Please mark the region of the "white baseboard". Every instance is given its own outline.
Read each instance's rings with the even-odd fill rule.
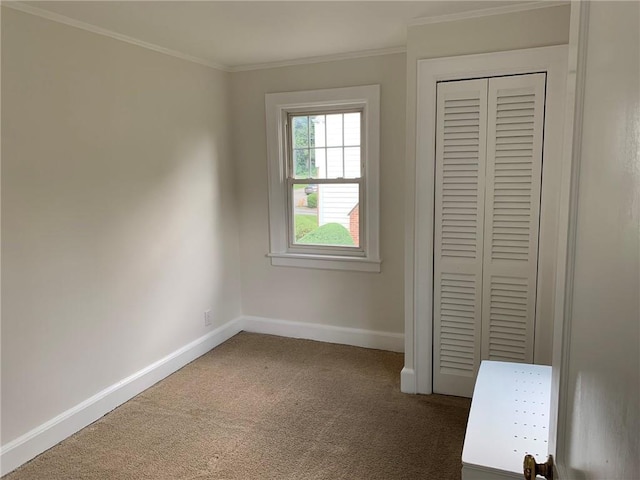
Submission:
[[[404,335],[402,334],[306,323],[280,320],[251,316],[244,316],[233,320],[181,348],[143,369],[107,388],[77,405],[10,442],[0,447],[0,475],[5,475],[98,419],[104,415],[240,332],[244,331],[341,344],[399,352],[404,352]]]
[[[417,386],[416,379],[415,370],[404,367],[401,372],[401,392],[411,394],[417,394]]]
[[[398,352],[404,352],[404,334],[342,327],[319,324],[281,320],[252,316],[243,316],[242,321],[242,330],[249,332],[313,340],[330,343],[340,344]]]
[[[2,446],[0,450],[0,475],[6,474],[75,433],[184,366],[227,340],[241,331],[242,318],[237,318],[227,323],[130,376],[109,387],[14,440]]]
[[[557,455],[554,455],[554,474],[553,478],[557,480],[568,480],[572,477],[569,476],[569,468],[563,463],[559,462]]]

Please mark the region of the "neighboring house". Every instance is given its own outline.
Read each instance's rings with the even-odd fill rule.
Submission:
[[[354,245],[359,245],[359,235],[360,231],[359,214],[359,202],[354,207],[349,213],[349,232],[354,241]]]
[[[340,185],[319,185],[318,192],[318,221],[319,227],[328,223],[338,223],[350,231],[350,213],[358,202],[358,185],[342,184]]]

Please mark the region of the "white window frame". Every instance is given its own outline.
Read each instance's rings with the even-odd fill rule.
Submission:
[[[265,99],[268,160],[270,250],[267,255],[274,266],[282,266],[370,272],[380,272],[379,241],[379,103],[380,89],[379,85],[361,86],[319,90],[266,94]],[[287,120],[290,114],[302,114],[316,111],[323,112],[334,111],[339,112],[358,110],[362,112],[361,131],[361,152],[363,164],[360,197],[361,211],[360,248],[351,248],[307,245],[303,247],[290,243],[288,223],[292,221],[288,192],[289,184],[287,176],[288,168]]]

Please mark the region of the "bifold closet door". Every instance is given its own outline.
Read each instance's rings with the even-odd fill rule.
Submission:
[[[532,363],[533,357],[537,277],[538,245],[541,191],[544,108],[546,73],[489,79],[488,89],[487,151],[483,278],[482,359]]]
[[[533,362],[533,350],[535,311],[545,89],[545,74],[535,74],[439,83],[437,88],[434,241],[434,323],[433,388],[436,393],[471,396],[481,359]]]
[[[487,97],[487,79],[440,83],[437,87],[436,157],[434,235],[434,392],[466,396],[472,392],[481,357],[482,273],[483,261],[484,199],[485,184]]]

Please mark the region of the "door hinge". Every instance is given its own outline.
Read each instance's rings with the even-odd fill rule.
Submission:
[[[553,480],[553,457],[549,455],[546,462],[541,464],[536,463],[534,455],[525,455],[523,467],[524,469],[524,476],[525,480],[535,480],[536,476],[540,475],[541,476],[548,480]]]

